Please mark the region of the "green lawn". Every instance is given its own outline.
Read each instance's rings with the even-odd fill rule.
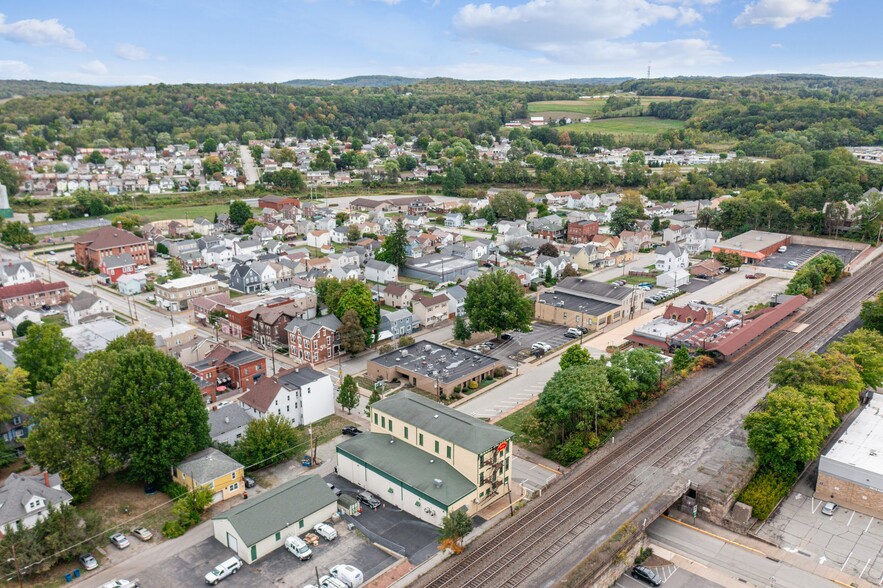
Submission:
[[[138,209],[130,211],[125,214],[135,214],[146,219],[148,221],[152,221],[178,219],[194,219],[200,215],[212,221],[215,213],[227,213],[229,209],[229,205],[225,204],[216,204],[212,205],[192,206],[173,206],[148,209]],[[119,213],[105,215],[104,217],[111,221],[119,215]]]
[[[685,121],[662,119],[654,117],[624,117],[622,118],[601,119],[588,123],[576,123],[560,127],[568,130],[586,132],[617,134],[647,134],[654,135],[661,132],[673,129],[681,129],[685,127]]]
[[[563,112],[576,113],[588,115],[594,115],[600,113],[606,101],[607,100],[567,100],[540,102],[532,102],[528,104],[528,112],[531,114],[550,112]]]
[[[527,450],[543,456],[547,448],[530,444],[523,436],[523,424],[525,420],[531,413],[534,407],[533,402],[517,411],[501,419],[494,424],[515,434],[513,442]]]

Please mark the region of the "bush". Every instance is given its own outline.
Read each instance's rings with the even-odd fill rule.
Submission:
[[[495,378],[500,378],[506,376],[508,372],[506,368],[502,366],[499,367],[498,367],[494,370],[493,374]]]
[[[407,335],[402,337],[398,341],[398,348],[406,347],[415,343],[415,339],[412,337]]]
[[[637,566],[643,563],[654,554],[652,548],[642,548],[638,555],[635,558],[634,562]]]
[[[186,495],[188,493],[188,489],[182,485],[176,482],[169,482],[166,486],[162,488],[162,491],[168,495],[171,499],[176,500],[182,496]]]
[[[771,470],[762,469],[757,471],[755,475],[740,493],[737,498],[741,502],[753,507],[753,516],[760,520],[766,520],[780,500],[787,495],[796,480],[796,475],[786,477]]]
[[[549,453],[548,457],[553,460],[563,465],[568,465],[580,459],[590,451],[596,449],[600,444],[600,439],[593,433],[578,432],[570,435],[567,439],[565,443],[555,446]]]
[[[477,382],[473,381],[470,381],[468,386],[470,390],[475,390],[479,387],[478,386]]]
[[[385,354],[390,352],[394,350],[394,347],[390,344],[383,344],[378,350],[379,354]]]
[[[180,524],[178,520],[170,520],[163,525],[162,532],[165,537],[169,539],[173,539],[179,537],[185,533],[186,529]]]

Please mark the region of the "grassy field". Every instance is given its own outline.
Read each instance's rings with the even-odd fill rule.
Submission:
[[[685,121],[662,119],[654,117],[626,117],[622,118],[601,119],[588,123],[578,123],[567,125],[561,128],[574,131],[599,133],[620,134],[647,134],[654,135],[661,132],[673,129],[681,129],[685,127]]]
[[[229,204],[212,204],[214,205],[191,206],[172,206],[149,209],[137,209],[125,214],[136,214],[144,218],[148,221],[152,221],[178,219],[194,219],[200,215],[212,221],[215,213],[227,213],[229,209]],[[109,221],[120,215],[117,213],[106,215],[105,216]]]
[[[559,100],[561,101],[539,102],[532,102],[528,104],[528,112],[531,114],[546,113],[564,113],[594,115],[600,113],[606,101],[604,100]]]
[[[534,407],[533,403],[524,407],[494,423],[495,425],[510,431],[515,434],[513,442],[527,450],[542,455],[545,453],[546,447],[530,444],[523,434],[523,424],[525,420],[531,413]]]

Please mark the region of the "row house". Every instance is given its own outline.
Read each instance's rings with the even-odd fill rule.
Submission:
[[[294,318],[290,320],[286,328],[288,334],[289,356],[294,359],[302,360],[311,364],[318,364],[338,357],[342,352],[340,344],[340,336],[339,331],[341,323],[333,314],[308,320]]]
[[[32,309],[36,309],[45,306],[51,306],[65,304],[70,300],[70,294],[68,286],[65,282],[54,282],[48,283],[40,281],[34,281],[26,283],[0,287],[0,309],[4,312],[15,306],[20,306]]]
[[[288,338],[286,327],[293,318],[304,318],[309,312],[296,302],[289,303],[272,307],[261,307],[254,309],[250,315],[252,322],[253,341],[259,345],[267,348],[287,344]]]
[[[329,375],[304,366],[280,371],[274,376],[261,379],[251,390],[239,398],[240,403],[254,418],[264,418],[272,414],[282,416],[291,422],[293,426],[307,426],[334,413],[334,385]]]
[[[107,276],[108,281],[113,284],[116,284],[121,276],[128,275],[136,273],[137,265],[133,256],[127,253],[123,253],[118,255],[110,255],[102,258],[100,263],[99,270],[103,276]]]
[[[414,297],[412,304],[412,312],[419,323],[425,327],[431,327],[447,319],[448,317],[448,297],[443,294],[439,294],[432,296],[421,294]]]
[[[550,215],[533,220],[531,224],[531,229],[537,237],[552,240],[562,240],[565,236],[565,232],[564,219],[556,215]]]

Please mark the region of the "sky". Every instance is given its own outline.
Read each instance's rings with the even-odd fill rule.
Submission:
[[[355,75],[381,74],[420,77],[532,80],[592,77],[645,77],[649,66],[651,78],[684,75],[745,75],[763,73],[799,73],[883,77],[883,49],[878,41],[883,0],[488,0],[189,0],[90,0],[83,2],[0,0],[0,78],[41,80],[106,85],[165,83],[281,82],[297,78],[335,79]]]

